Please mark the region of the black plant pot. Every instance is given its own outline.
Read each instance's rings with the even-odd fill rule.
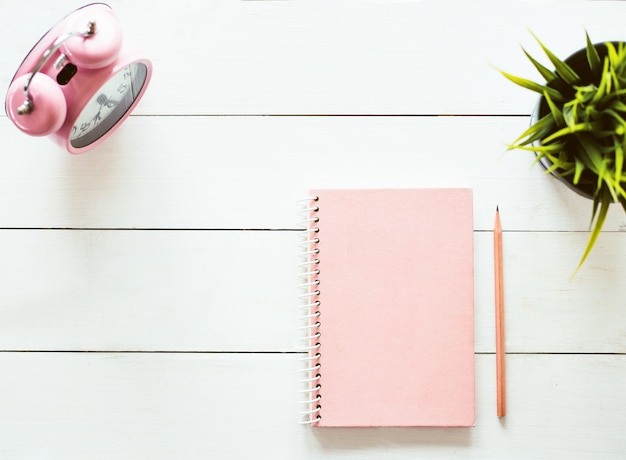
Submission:
[[[597,184],[597,176],[587,170],[583,171],[577,184],[573,184],[573,176],[563,176],[558,169],[550,173],[555,177],[581,196],[592,199],[596,190]],[[599,83],[597,76],[592,75],[587,62],[586,50],[584,47],[564,60],[581,78],[581,85],[593,84],[598,85]],[[549,108],[543,96],[539,99],[531,115],[531,125],[549,113]],[[598,43],[594,45],[602,61],[608,53],[605,43]],[[569,87],[563,88],[556,88],[564,94],[566,98],[573,97],[575,90]],[[549,169],[552,165],[548,158],[542,157],[539,162],[545,169]],[[618,42],[611,42],[616,46],[620,43]]]

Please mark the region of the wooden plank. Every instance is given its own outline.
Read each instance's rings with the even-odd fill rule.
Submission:
[[[298,231],[180,231],[0,230],[2,295],[0,299],[0,350],[264,351],[293,352],[301,346],[297,306],[303,305],[302,294],[297,242],[302,241]],[[603,234],[591,256],[576,278],[569,282],[586,242],[586,233],[550,233],[504,232],[506,349],[511,352],[626,353],[624,334],[626,323],[623,308],[626,286],[620,279],[625,268],[626,250],[621,232]],[[493,352],[495,336],[492,239],[491,232],[475,232],[475,278],[476,352]]]
[[[3,293],[0,303],[0,350],[148,350],[275,351],[293,347],[298,340],[296,305],[298,288],[296,240],[281,232],[63,231],[0,231],[0,251],[2,255]]]
[[[626,320],[623,313],[626,217],[621,209],[613,208],[596,248],[577,277],[568,281],[586,242],[591,204],[530,167],[530,155],[502,153],[506,145],[525,128],[536,97],[506,81],[492,66],[531,78],[537,76],[518,46],[539,52],[527,29],[532,29],[561,57],[580,47],[586,29],[595,41],[624,39],[625,2],[595,1],[574,2],[357,0],[275,1],[132,2],[109,0],[122,21],[126,40],[137,44],[156,64],[153,83],[133,118],[111,139],[92,153],[73,158],[46,140],[24,136],[0,113],[0,243],[2,291],[0,298],[0,458],[254,458],[362,459],[434,457],[473,459],[530,458],[625,458]],[[474,429],[311,430],[297,424],[299,347],[297,228],[296,202],[312,187],[414,187],[470,186],[475,192],[477,425]],[[0,86],[7,87],[15,69],[36,38],[77,4],[70,0],[28,4],[18,0],[2,0],[0,34],[6,44],[0,56]],[[496,203],[500,206],[505,230],[505,306],[509,415],[500,422],[496,418],[491,230]],[[236,115],[316,115],[312,116],[231,116]]]
[[[144,114],[527,114],[533,109],[535,97],[530,93],[514,86],[499,75],[494,66],[531,78],[539,78],[519,48],[521,43],[537,55],[538,48],[527,29],[533,30],[562,58],[583,47],[585,29],[597,41],[624,39],[622,19],[626,13],[626,3],[612,1],[560,2],[527,2],[522,0],[466,2],[461,0],[444,2],[348,0],[286,1],[204,1],[173,8],[169,0],[154,0],[149,2],[108,1],[121,19],[126,39],[153,59],[155,67],[153,83],[137,111]],[[7,87],[14,71],[40,35],[77,6],[73,0],[61,0],[25,11],[20,0],[3,0],[0,29],[11,44],[0,57],[0,86]],[[554,21],[559,18],[558,34],[554,32]],[[153,14],[149,11],[167,11],[167,14]]]
[[[247,458],[253,445],[255,458],[341,459],[345,458],[378,459],[382,457],[409,458],[417,456],[474,459],[504,458],[519,455],[539,459],[553,459],[556,453],[566,453],[569,459],[622,458],[626,450],[622,428],[626,422],[626,402],[622,396],[626,377],[626,360],[624,356],[511,355],[507,361],[509,376],[509,415],[500,422],[495,414],[495,365],[493,355],[477,355],[477,408],[476,427],[467,429],[339,429],[313,430],[298,424],[298,363],[296,355],[216,354],[0,353],[2,416],[0,420],[0,455],[4,458],[206,458]]]
[[[419,187],[466,186],[474,188],[476,230],[491,230],[496,204],[502,208],[507,230],[588,230],[592,204],[546,176],[540,167],[531,167],[533,156],[524,152],[504,153],[506,145],[527,127],[528,119],[523,117],[133,117],[112,139],[94,152],[72,157],[44,139],[27,138],[10,125],[7,119],[0,119],[0,137],[12,148],[0,156],[0,227],[121,228],[299,228],[296,201],[307,196],[310,187]],[[609,231],[626,230],[626,219],[621,208],[613,207],[604,228]]]
[[[588,234],[561,232],[531,233],[505,232],[503,236],[504,280],[504,306],[506,350],[516,352],[536,352],[585,353],[590,352],[625,353],[626,318],[624,314],[623,300],[626,295],[626,288],[620,280],[625,269],[626,251],[623,233],[608,233],[601,236],[588,260],[575,277],[571,279],[587,241]],[[476,350],[493,352],[495,348],[495,308],[493,278],[493,239],[490,233],[475,234],[475,284]]]

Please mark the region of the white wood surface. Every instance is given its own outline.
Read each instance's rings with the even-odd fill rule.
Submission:
[[[111,139],[91,153],[72,157],[46,139],[26,137],[0,115],[0,459],[248,459],[562,458],[599,459],[626,458],[626,282],[626,215],[615,206],[592,255],[573,281],[569,280],[587,241],[591,205],[533,167],[531,156],[503,150],[526,126],[535,97],[503,80],[493,66],[530,77],[535,75],[519,47],[538,50],[528,30],[533,30],[556,52],[565,56],[582,46],[586,29],[595,41],[626,40],[626,2],[609,1],[262,0],[152,1],[109,1],[121,20],[127,37],[154,59],[155,79],[136,112]],[[477,420],[473,429],[353,429],[313,430],[298,424],[298,256],[299,227],[296,202],[312,187],[416,187],[469,186],[474,189]],[[23,56],[52,24],[82,3],[75,1],[3,0],[0,6],[0,87],[6,88]],[[506,334],[509,410],[505,420],[496,419],[494,341],[492,228],[496,203],[500,207],[504,229]]]

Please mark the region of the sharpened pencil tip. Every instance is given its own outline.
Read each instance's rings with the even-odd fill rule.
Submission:
[[[497,212],[499,212],[499,207],[497,204],[496,211]]]

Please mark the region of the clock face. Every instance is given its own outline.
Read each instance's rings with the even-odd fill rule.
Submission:
[[[147,68],[145,64],[139,63],[133,63],[115,74],[101,87],[96,92],[86,105],[76,120],[70,134],[70,142],[73,148],[83,148],[95,142],[112,129],[117,123],[126,114],[140,94],[147,77]]]

